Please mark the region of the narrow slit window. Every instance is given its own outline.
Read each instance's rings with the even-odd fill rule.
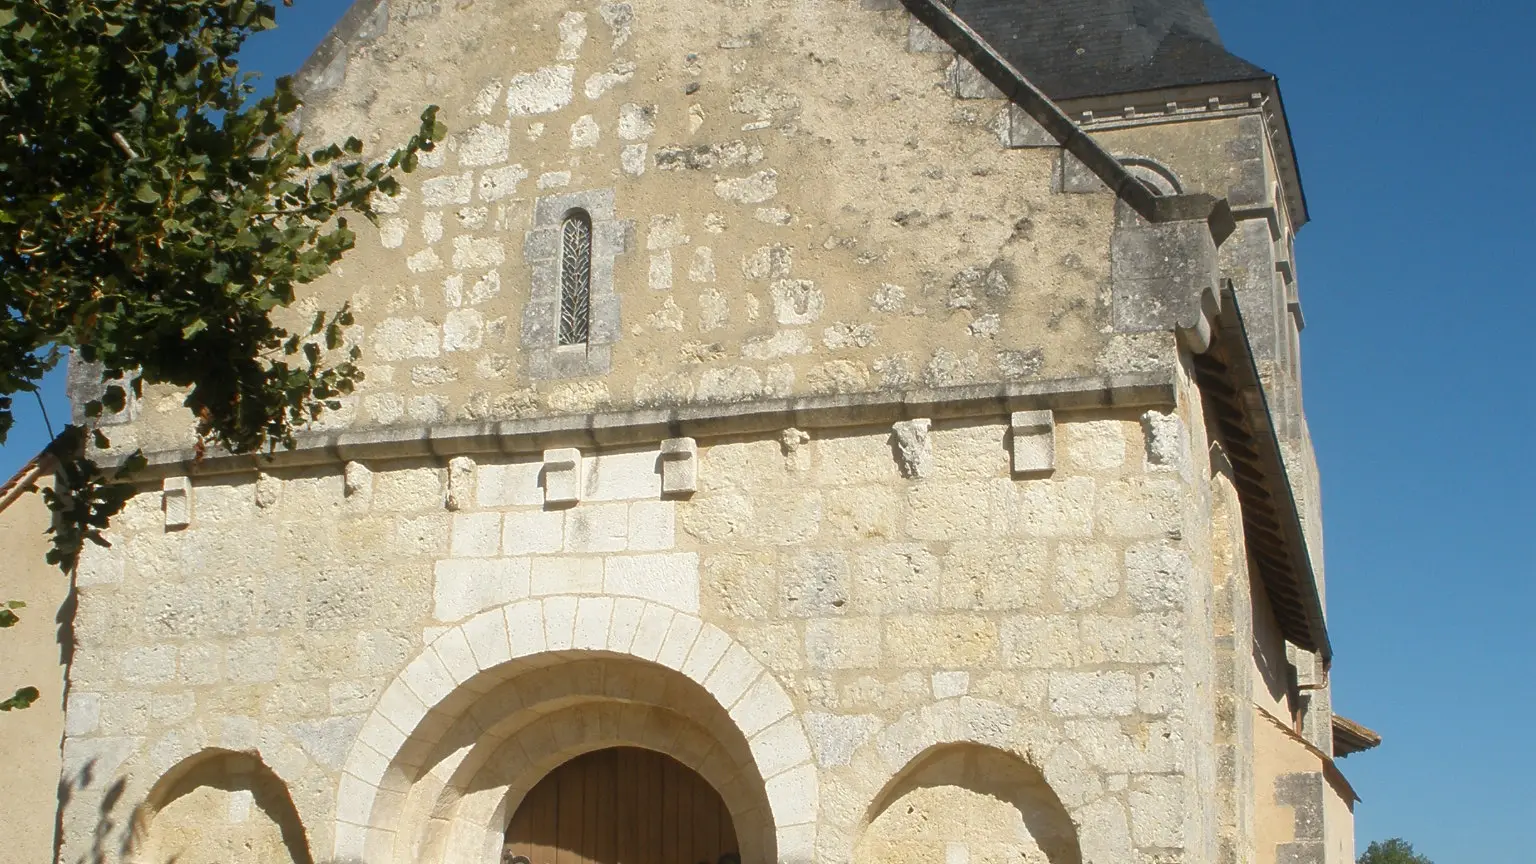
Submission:
[[[560,312],[558,344],[563,346],[589,343],[590,331],[592,247],[592,224],[587,212],[575,210],[566,217],[562,225],[560,271]]]

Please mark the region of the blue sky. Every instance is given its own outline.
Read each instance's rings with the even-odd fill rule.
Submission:
[[[1536,688],[1529,673],[1536,665],[1529,618],[1536,607],[1536,465],[1533,455],[1536,293],[1527,259],[1536,248],[1529,202],[1536,199],[1536,115],[1529,102],[1536,71],[1528,38],[1536,29],[1536,4],[1500,0],[1471,4],[1400,0],[1293,0],[1287,4],[1208,0],[1230,49],[1279,75],[1314,220],[1298,237],[1298,270],[1307,325],[1303,338],[1306,408],[1323,472],[1330,624],[1336,655],[1333,679],[1336,710],[1384,733],[1384,747],[1340,763],[1364,800],[1357,810],[1357,842],[1401,835],[1439,864],[1531,861],[1528,829],[1536,819]],[[293,71],[345,9],[346,0],[298,0],[293,10],[280,9],[281,31],[257,39],[247,50],[247,66],[280,74]],[[0,476],[8,476],[48,440],[34,402],[18,399],[19,427],[0,453]],[[47,398],[55,426],[68,416],[56,375]]]

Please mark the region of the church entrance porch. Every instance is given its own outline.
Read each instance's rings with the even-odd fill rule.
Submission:
[[[506,864],[727,864],[740,859],[732,816],[717,791],[693,770],[663,753],[635,747],[614,747],[591,752],[566,762],[542,779],[520,804],[507,831],[502,861]]]
[[[808,741],[788,694],[747,650],[719,629],[686,612],[637,601],[555,597],[492,609],[441,633],[385,688],[349,753],[337,794],[333,859],[381,864],[481,864],[519,856],[535,864],[717,864],[724,858],[748,864],[813,858],[819,785]]]

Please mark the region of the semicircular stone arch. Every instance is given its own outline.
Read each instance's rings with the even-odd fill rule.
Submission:
[[[327,816],[334,804],[335,772],[340,766],[340,753],[324,765],[290,727],[265,723],[250,717],[232,716],[211,722],[196,720],[155,739],[103,739],[101,743],[128,744],[115,752],[110,747],[84,747],[65,762],[63,780],[70,793],[59,809],[64,833],[60,859],[90,858],[97,847],[118,850],[125,861],[143,842],[142,834],[169,784],[185,770],[221,753],[251,759],[280,783],[313,851],[332,847],[331,823]]]
[[[504,831],[519,799],[548,771],[579,752],[628,743],[667,753],[702,774],[734,808],[732,815],[762,829],[742,836],[744,864],[810,861],[815,844],[820,790],[808,740],[788,694],[753,655],[724,631],[685,611],[628,598],[558,596],[522,601],[486,611],[441,633],[386,686],[348,753],[336,795],[334,859],[405,862],[431,849],[478,858],[489,854],[497,832]],[[562,712],[568,723],[539,723],[538,717]],[[649,726],[688,730],[665,739]],[[530,751],[554,754],[537,762],[526,758]]]
[[[1050,864],[1084,861],[1129,860],[1132,853],[1124,802],[1107,791],[1099,772],[1073,743],[1019,709],[985,699],[959,697],[912,709],[874,734],[852,755],[851,767],[831,796],[848,804],[824,812],[821,844],[829,857],[858,864],[871,860],[866,843],[871,828],[911,778],[928,769],[936,753],[952,760],[959,753],[961,764],[940,764],[934,771],[963,774],[964,757],[986,762],[979,775],[1002,774],[1012,777],[1014,786],[1020,790],[1019,819],[1024,821],[1026,805],[1045,836],[1059,837],[1061,825],[1076,826],[1070,854],[1060,843],[1050,847],[1056,856],[1042,859]],[[1012,818],[1000,810],[996,819]],[[996,790],[983,796],[996,798]]]
[[[254,752],[209,747],[185,757],[158,778],[133,814],[125,857],[126,862],[178,861],[187,864],[208,864],[244,858],[288,864],[314,864],[309,840],[286,783]]]
[[[853,856],[854,863],[899,861],[1014,862],[1021,864],[1083,864],[1074,822],[1039,770],[1012,752],[970,742],[941,745],[927,750],[900,772],[874,802]]]

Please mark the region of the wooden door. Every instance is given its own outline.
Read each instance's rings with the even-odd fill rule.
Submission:
[[[628,747],[599,750],[573,759],[546,776],[523,800],[507,831],[502,862],[523,858],[530,864],[727,864],[740,858],[732,820],[719,795],[702,777],[672,758],[653,751]]]

